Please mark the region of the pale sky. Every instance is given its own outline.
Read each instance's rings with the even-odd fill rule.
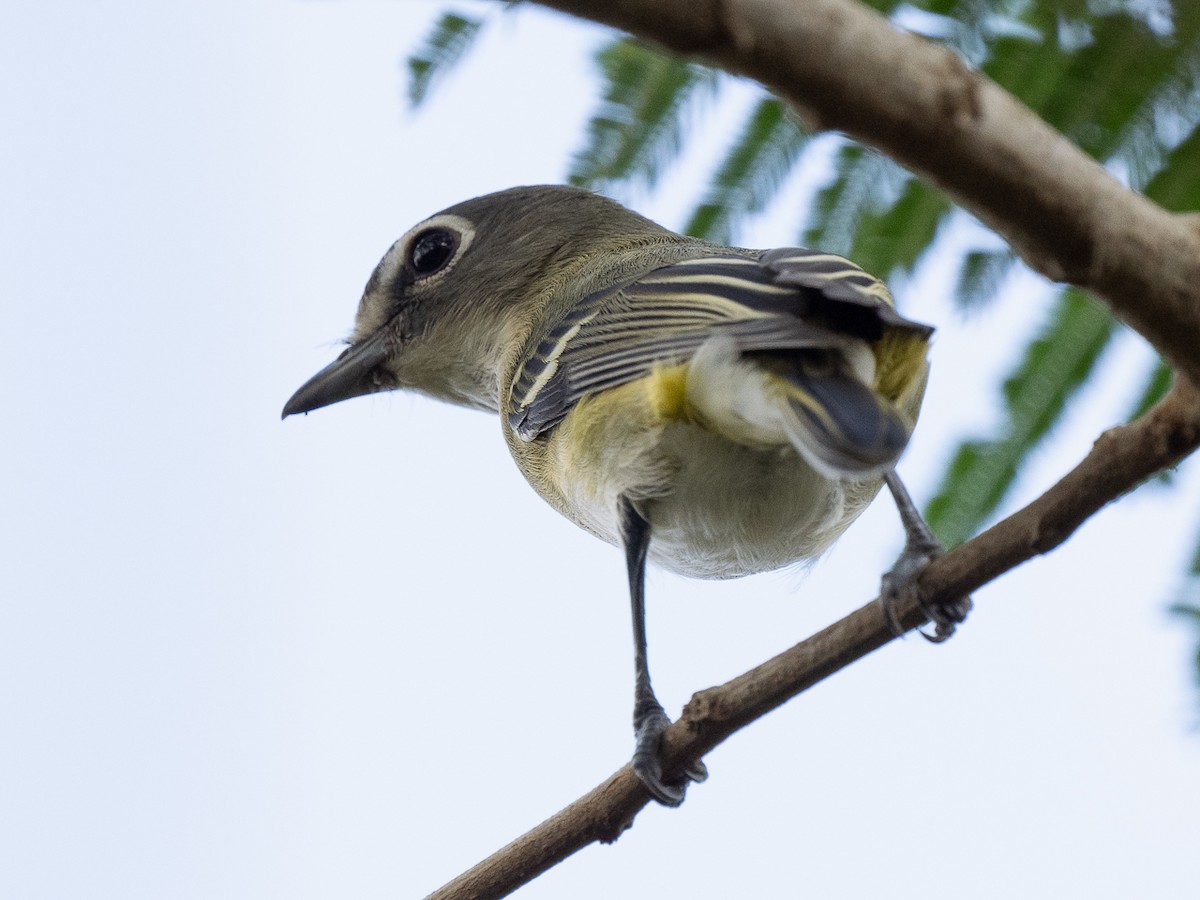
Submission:
[[[561,181],[598,90],[590,55],[606,33],[532,7],[500,16],[470,59],[415,117],[405,110],[405,58],[441,8],[440,3],[229,1],[217,3],[45,3],[8,8],[0,38],[3,128],[2,377],[6,462],[0,484],[0,895],[13,900],[422,897],[624,765],[630,752],[631,652],[622,555],[559,517],[523,483],[491,417],[404,395],[360,399],[280,423],[282,402],[338,352],[368,273],[393,240],[422,218],[461,199],[516,184]],[[733,738],[707,758],[712,777],[677,810],[650,808],[614,847],[591,847],[523,889],[521,898],[701,897],[1195,898],[1200,759],[1189,628],[1166,615],[1196,531],[1200,470],[1191,463],[1172,492],[1150,486],[1092,520],[1067,546],[977,592],[977,611],[953,641],[939,648],[910,637],[852,666]],[[693,692],[734,676],[869,600],[902,541],[894,510],[882,499],[814,569],[711,584],[652,571],[648,586],[651,661],[661,700],[675,713]],[[947,264],[932,264],[898,291],[904,313],[939,327],[924,417],[900,469],[920,502],[928,498],[956,441],[996,421],[995,378],[1047,308],[1045,285],[1019,278],[1000,303],[964,322],[946,295]],[[1105,359],[1103,374],[1022,476],[1009,511],[1046,489],[1130,404],[1151,354],[1129,335]],[[752,91],[735,83],[696,138],[695,151],[638,210],[678,228]],[[743,235],[749,246],[793,244],[809,175],[793,179],[773,214]]]

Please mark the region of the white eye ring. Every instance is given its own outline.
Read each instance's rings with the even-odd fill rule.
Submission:
[[[460,216],[449,214],[441,214],[430,218],[411,229],[395,246],[402,252],[396,263],[410,270],[421,285],[427,285],[444,277],[454,266],[473,241],[475,231],[470,222]],[[422,252],[426,255],[444,253],[444,260],[437,260],[441,263],[427,273],[423,273],[417,268]],[[446,235],[445,241],[434,241],[424,252],[420,245],[431,237]]]

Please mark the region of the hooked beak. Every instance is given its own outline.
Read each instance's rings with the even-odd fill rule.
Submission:
[[[304,413],[355,397],[389,389],[394,386],[384,366],[388,356],[386,329],[382,329],[363,342],[349,347],[332,363],[321,370],[296,391],[283,407],[282,418],[299,413]]]

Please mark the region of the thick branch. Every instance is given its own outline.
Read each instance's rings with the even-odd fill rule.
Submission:
[[[1041,497],[1015,514],[931,563],[899,606],[899,619],[905,628],[919,627],[925,621],[918,598],[934,603],[948,601],[976,589],[1024,561],[1057,547],[1092,514],[1157,472],[1174,465],[1200,445],[1200,393],[1181,378],[1165,399],[1137,422],[1102,434],[1083,461]],[[695,694],[676,723],[664,734],[664,751],[669,766],[702,756],[737,730],[845,666],[889,642],[894,637],[877,602],[872,602],[808,639],[728,683]],[[429,900],[481,900],[506,896],[567,856],[595,841],[613,841],[650,799],[627,765],[586,795],[431,895]]]
[[[1095,163],[995,84],[966,68],[957,56],[931,43],[896,30],[875,13],[846,0],[618,0],[600,5],[573,0],[545,0],[548,5],[609,24],[761,82],[795,105],[816,127],[840,130],[873,145],[934,182],[1008,239],[1030,264],[1053,279],[1071,281],[1095,292],[1198,385],[1200,379],[1200,226],[1193,216],[1174,216],[1121,186]],[[1174,465],[1200,444],[1200,393],[1181,377],[1169,395],[1139,422],[1104,433],[1081,464],[1029,506],[930,564],[899,607],[899,619],[906,629],[924,624],[919,602],[948,601],[977,589],[1016,565],[1058,546],[1088,517],[1153,474]],[[893,634],[875,602],[725,685],[697,693],[664,737],[666,763],[676,765],[705,754],[735,731],[846,665],[891,641]],[[627,765],[585,796],[438,891],[431,898],[494,898],[504,896],[592,841],[612,841],[629,823],[649,798]]]
[[[848,0],[620,0],[600,4],[578,0],[543,0],[543,4],[623,29],[672,50],[755,79],[789,101],[815,127],[841,131],[874,146],[937,185],[1006,238],[1035,269],[1055,280],[1072,282],[1095,293],[1198,385],[1200,376],[1200,217],[1172,214],[1120,185],[1103,168],[992,81],[966,67],[957,55],[933,43],[897,29],[874,11]]]

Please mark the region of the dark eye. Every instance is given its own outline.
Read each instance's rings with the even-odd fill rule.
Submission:
[[[417,276],[428,276],[442,269],[453,256],[459,244],[459,236],[456,232],[445,229],[432,229],[419,235],[412,241],[409,251],[409,264]]]

